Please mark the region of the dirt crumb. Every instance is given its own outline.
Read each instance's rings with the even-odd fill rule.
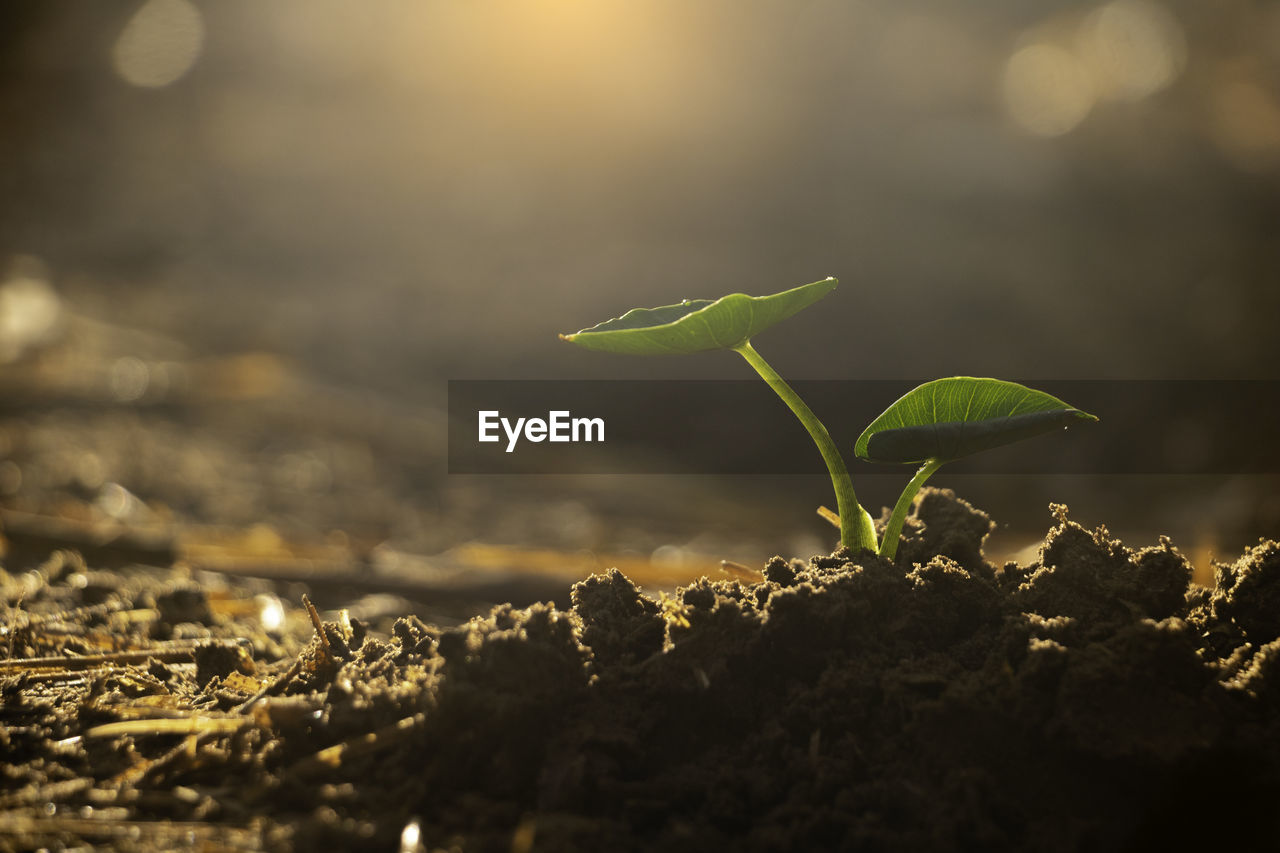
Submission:
[[[660,652],[663,646],[665,629],[659,606],[652,600],[642,596],[634,584],[621,572],[615,568],[602,575],[594,575],[574,585],[571,592],[572,606],[583,622],[583,643],[592,650],[593,658],[601,665],[633,663]]]
[[[1219,621],[1231,623],[1239,629],[1244,639],[1257,645],[1266,644],[1280,636],[1280,543],[1267,540],[1250,549],[1233,564],[1219,566],[1217,574],[1217,586],[1212,598],[1212,612]]]
[[[899,546],[898,562],[908,565],[913,562],[927,562],[932,556],[946,556],[967,570],[991,578],[995,570],[986,561],[982,552],[983,542],[996,527],[988,515],[957,496],[952,490],[924,487],[916,497],[904,528],[904,536]]]

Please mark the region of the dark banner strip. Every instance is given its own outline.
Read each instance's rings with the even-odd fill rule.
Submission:
[[[759,381],[466,381],[449,381],[449,472],[454,474],[571,473],[634,474],[821,474],[826,470],[806,431],[768,386]],[[978,454],[947,466],[951,472],[1009,474],[1280,474],[1280,381],[1252,380],[1203,381],[1041,380],[1028,383],[1102,419]],[[860,433],[884,408],[919,383],[883,380],[799,381],[791,384],[827,426],[854,471],[894,471],[899,466],[874,465],[854,459],[853,446]]]

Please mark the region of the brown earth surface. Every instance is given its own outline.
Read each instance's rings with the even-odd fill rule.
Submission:
[[[311,612],[265,581],[237,581],[194,569],[97,568],[62,550],[27,572],[6,561],[0,699],[4,759],[0,787],[0,848],[227,849],[623,850],[748,849],[1134,850],[1209,845],[1214,849],[1260,850],[1280,835],[1274,804],[1280,786],[1280,545],[1264,541],[1219,571],[1215,590],[1190,584],[1191,567],[1169,540],[1137,551],[1070,521],[1061,506],[1037,562],[993,567],[981,551],[992,522],[948,491],[925,490],[910,521],[896,563],[842,551],[804,561],[773,558],[756,581],[701,581],[652,599],[616,570],[577,583],[570,608],[504,606],[451,628],[380,610]]]

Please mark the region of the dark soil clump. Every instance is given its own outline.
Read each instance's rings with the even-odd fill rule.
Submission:
[[[502,607],[456,628],[438,628],[406,616],[384,635],[343,617],[302,642],[303,616],[271,637],[238,621],[187,579],[98,577],[64,554],[31,578],[4,576],[11,609],[22,587],[24,614],[8,619],[9,661],[0,673],[5,761],[0,787],[0,849],[90,842],[129,850],[198,842],[225,848],[539,850],[1043,850],[1268,849],[1280,830],[1280,545],[1264,542],[1221,571],[1214,592],[1190,586],[1190,566],[1168,540],[1136,552],[1070,521],[1060,507],[1037,562],[994,568],[982,556],[991,520],[947,491],[923,492],[895,562],[841,551],[807,561],[772,559],[759,583],[702,580],[666,597],[648,598],[617,570],[577,583],[570,610]],[[105,668],[18,666],[16,660],[55,654],[100,654],[89,641],[111,624],[116,645],[172,650]],[[120,628],[112,613],[152,611]],[[80,626],[51,639],[55,621]],[[97,601],[91,606],[76,596],[92,587]]]

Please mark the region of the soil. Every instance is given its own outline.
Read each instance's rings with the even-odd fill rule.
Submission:
[[[1280,544],[1264,541],[1219,571],[1215,590],[1193,586],[1190,565],[1168,540],[1137,551],[1071,522],[1060,505],[1036,563],[993,567],[982,556],[991,520],[949,492],[929,489],[919,498],[895,563],[842,550],[805,561],[773,558],[755,583],[704,580],[653,599],[616,570],[577,583],[570,608],[501,606],[464,624],[439,628],[412,616],[366,622],[342,610],[327,620],[262,588],[228,587],[182,568],[95,570],[74,553],[57,551],[37,570],[1,574],[8,611],[0,644],[0,850],[91,846],[117,849],[428,850],[1019,850],[1274,849],[1280,824]]]

